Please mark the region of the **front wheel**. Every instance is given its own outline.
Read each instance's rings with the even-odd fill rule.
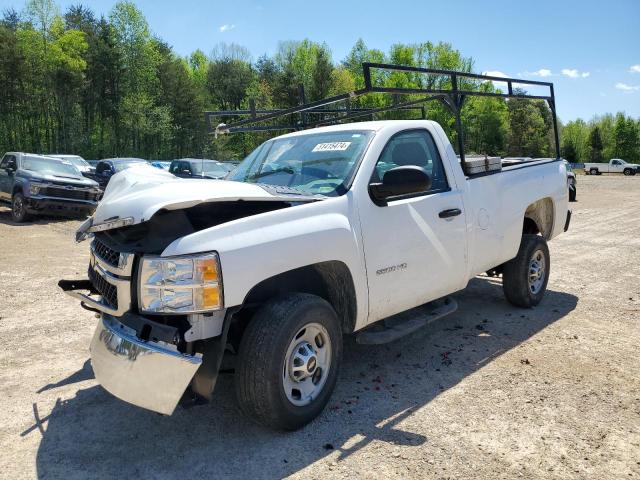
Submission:
[[[523,234],[519,250],[515,258],[504,264],[503,279],[503,291],[508,301],[516,306],[530,308],[540,303],[546,290],[550,271],[550,257],[548,247],[545,239],[539,235]]]
[[[23,194],[18,192],[13,195],[12,200],[12,207],[11,211],[12,215],[12,218],[15,222],[20,223],[27,221],[29,216],[27,212],[25,200]]]
[[[628,169],[624,169],[623,173],[625,176],[629,176],[632,175],[632,170],[627,168]]]
[[[303,426],[319,415],[329,400],[335,385],[342,352],[342,333],[336,313],[328,302],[321,298],[311,294],[293,293],[271,300],[258,310],[245,330],[239,349],[239,357],[234,381],[237,399],[242,411],[257,422],[272,428],[282,430],[294,430]]]

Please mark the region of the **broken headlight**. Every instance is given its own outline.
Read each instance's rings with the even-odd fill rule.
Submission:
[[[140,265],[138,279],[138,302],[140,311],[148,313],[193,313],[217,310],[223,308],[222,285],[219,258],[215,252],[201,255],[172,257],[143,257]]]

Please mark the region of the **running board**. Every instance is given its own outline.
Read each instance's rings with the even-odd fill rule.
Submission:
[[[356,336],[356,342],[360,344],[384,344],[396,340],[414,332],[432,322],[456,311],[458,307],[456,300],[450,297],[445,297],[392,316],[380,321],[360,332]]]

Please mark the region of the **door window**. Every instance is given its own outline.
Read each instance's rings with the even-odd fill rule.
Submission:
[[[0,164],[0,169],[6,169],[12,162],[15,167],[16,162],[14,155],[5,155],[2,160]]]
[[[401,166],[417,166],[423,168],[432,180],[431,188],[425,194],[450,190],[440,156],[430,133],[425,130],[412,130],[399,133],[391,138],[385,147],[376,165],[372,178],[372,182],[380,182],[387,171],[393,168]]]

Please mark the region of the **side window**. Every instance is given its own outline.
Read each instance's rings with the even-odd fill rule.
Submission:
[[[429,192],[445,191],[449,188],[442,162],[431,134],[425,130],[412,130],[397,134],[389,140],[380,157],[373,173],[373,181],[382,181],[385,172],[398,166],[418,166],[424,168],[433,181]]]
[[[5,169],[7,166],[10,156],[11,155],[5,155],[0,163],[0,169]]]
[[[173,174],[175,174],[178,170],[178,166],[179,164],[180,163],[175,161],[170,164],[169,172]]]
[[[616,161],[611,162],[614,164],[612,165],[621,165],[621,164],[620,162],[616,160]]]

